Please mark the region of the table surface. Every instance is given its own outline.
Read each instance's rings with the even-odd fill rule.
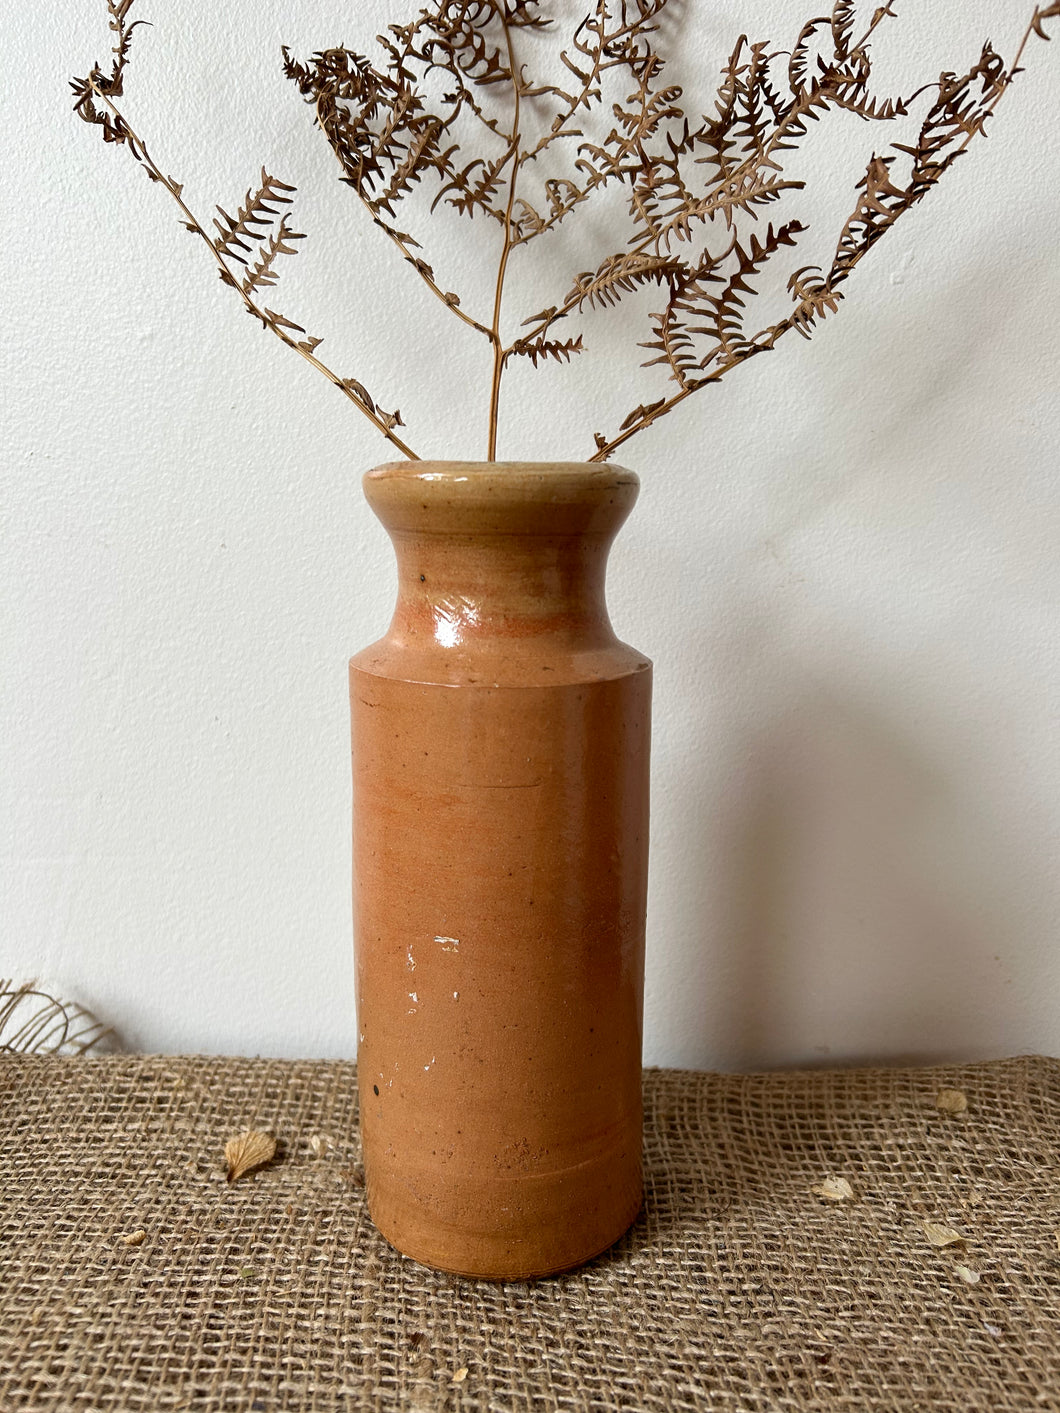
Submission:
[[[640,1413],[680,1410],[991,1413],[1060,1407],[1060,1061],[1036,1057],[948,1068],[832,1070],[741,1076],[668,1070],[645,1071],[646,1206],[624,1240],[579,1272],[534,1283],[479,1283],[428,1270],[396,1254],[373,1229],[366,1212],[356,1132],[357,1078],[352,1064],[189,1057],[56,1058],[0,1056],[0,1411],[164,1413],[351,1413],[355,1410]],[[222,1156],[226,1140],[248,1128],[272,1129],[281,1143],[273,1163],[229,1185]],[[944,1088],[966,1095],[965,1113],[937,1107]]]

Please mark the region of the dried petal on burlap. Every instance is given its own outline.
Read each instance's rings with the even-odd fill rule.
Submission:
[[[946,1224],[925,1220],[922,1225],[926,1236],[931,1245],[938,1248],[944,1248],[951,1245],[964,1242],[966,1238],[953,1227]]]
[[[271,1133],[257,1130],[249,1130],[229,1140],[225,1146],[225,1156],[228,1167],[227,1179],[230,1184],[249,1171],[270,1161],[275,1155],[277,1146],[275,1137]]]

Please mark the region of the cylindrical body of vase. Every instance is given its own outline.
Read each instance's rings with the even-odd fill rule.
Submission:
[[[607,553],[639,490],[634,474],[607,464],[403,462],[382,466],[364,476],[366,498],[393,540],[398,562],[398,603],[388,634],[351,660],[355,905],[360,1115],[369,1210],[377,1227],[398,1250],[429,1265],[471,1276],[526,1279],[574,1267],[610,1246],[630,1225],[641,1205],[641,1046],[648,819],[651,664],[614,636],[603,599]]]

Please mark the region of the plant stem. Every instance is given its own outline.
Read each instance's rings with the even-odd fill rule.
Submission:
[[[382,221],[363,194],[358,183],[352,182],[353,186],[362,205],[374,223],[382,229],[400,252],[405,261],[411,264],[431,292],[464,323],[481,333],[490,336],[490,330],[451,301],[433,278],[425,273],[418,265],[415,257],[400,233]],[[348,169],[332,143],[332,148],[346,177],[351,177]],[[327,128],[318,103],[317,118],[322,130],[327,134]]]
[[[252,313],[284,343],[319,371],[346,396],[408,460],[421,459],[384,422],[347,388],[342,378],[312,353],[304,348],[283,329],[250,296],[242,287],[238,278],[216,247],[214,242],[181,197],[179,185],[165,176],[148,152],[145,145],[107,95],[93,81],[91,90],[121,123],[130,140],[139,150],[145,170],[171,194],[185,218],[186,226],[204,241],[229,284],[236,289],[248,311]]]
[[[511,142],[509,153],[512,165],[508,199],[504,220],[504,237],[497,275],[492,325],[490,337],[493,348],[493,366],[489,412],[487,460],[496,461],[500,386],[507,354],[500,337],[500,321],[504,281],[508,260],[513,246],[512,221],[520,163],[518,157],[520,138],[520,81],[516,66],[510,27],[502,12],[501,19],[506,40],[513,91],[513,113]]]
[[[643,418],[598,449],[595,454],[587,459],[591,462],[605,462],[617,448],[688,397],[706,382],[713,379],[706,378],[693,385],[688,386],[658,407],[651,415]]]

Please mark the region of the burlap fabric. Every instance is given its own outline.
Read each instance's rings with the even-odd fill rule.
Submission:
[[[350,1064],[149,1057],[61,1060],[11,1056],[0,1060],[0,1409],[223,1413],[344,1413],[348,1410],[526,1410],[732,1410],[950,1410],[965,1413],[1060,1409],[1060,1062],[1034,1058],[958,1068],[785,1073],[745,1077],[660,1070],[646,1072],[647,1208],[627,1239],[581,1272],[533,1284],[482,1284],[431,1272],[395,1254],[366,1217],[355,1136],[356,1076]],[[226,1139],[248,1127],[273,1128],[282,1144],[275,1163],[228,1186],[221,1156]],[[965,1091],[968,1112],[950,1115],[935,1107],[941,1085]],[[950,1226],[964,1241],[935,1247],[924,1222]],[[830,1179],[839,1201],[814,1192]]]

